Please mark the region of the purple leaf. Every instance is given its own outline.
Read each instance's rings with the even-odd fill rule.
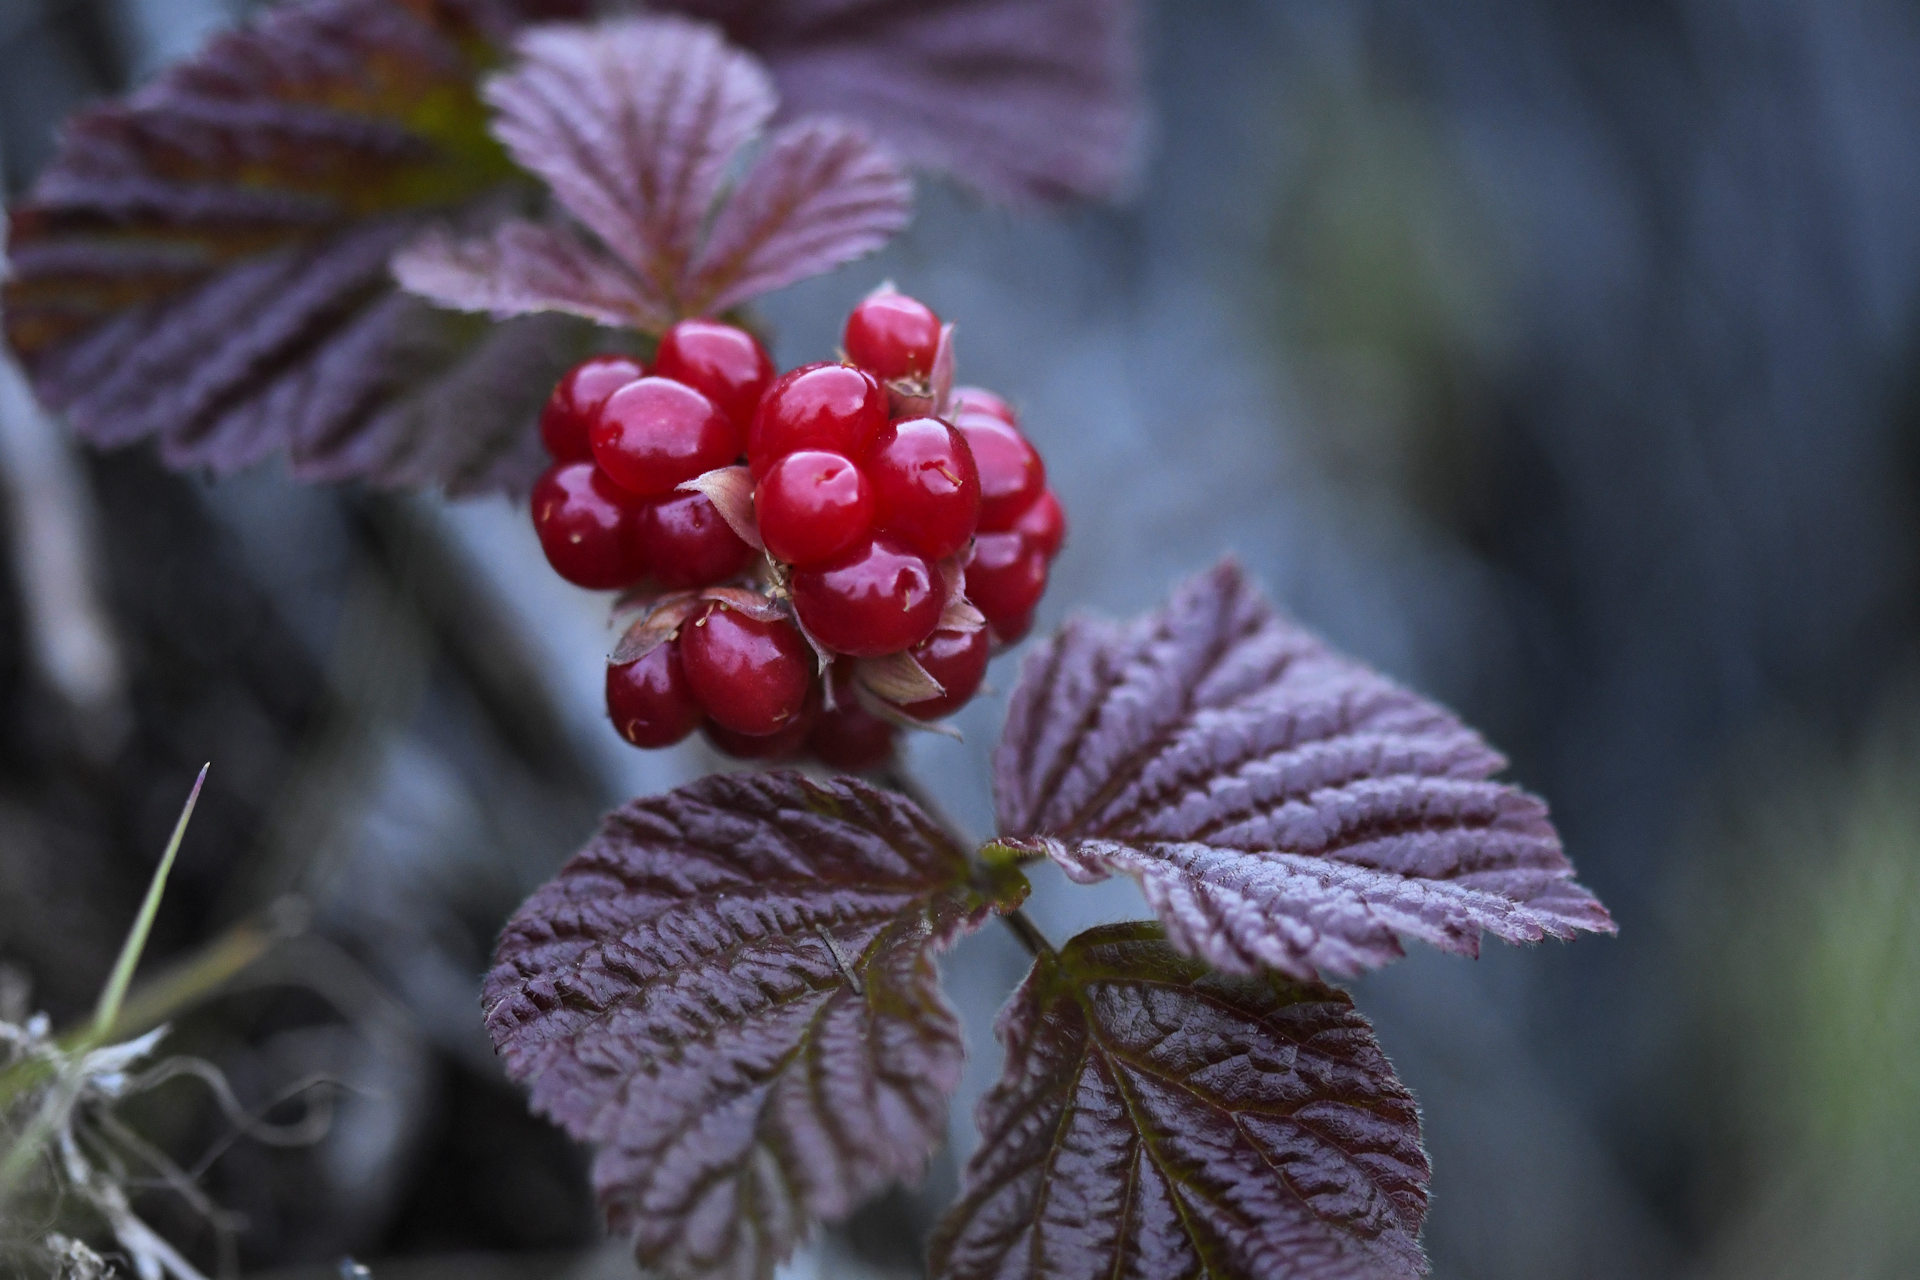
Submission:
[[[812,121],[788,127],[775,136],[716,218],[712,234],[693,268],[685,293],[690,313],[716,313],[870,253],[906,225],[910,214],[911,184],[860,130],[833,121]]]
[[[669,323],[664,305],[651,288],[634,279],[623,265],[567,228],[509,218],[484,235],[459,240],[443,228],[431,228],[401,248],[390,264],[401,287],[444,306],[501,317],[542,312],[569,312],[610,326],[657,330]]]
[[[489,82],[484,95],[498,113],[493,129],[518,164],[544,179],[558,200],[646,284],[664,311],[675,298],[731,160],[770,118],[776,101],[765,71],[753,57],[732,48],[710,27],[669,16],[535,30],[520,40],[518,64]]]
[[[1401,935],[1475,955],[1482,930],[1513,943],[1614,928],[1603,906],[1576,882],[1542,801],[1492,778],[1505,760],[1448,712],[1335,651],[1274,611],[1230,562],[1187,583],[1164,608],[1127,626],[1076,620],[1027,662],[994,763],[999,828],[1009,846],[1042,850],[1083,883],[1120,871],[1137,879],[1175,946],[1234,973],[1269,967],[1299,978],[1361,972],[1399,957]]]
[[[787,114],[826,113],[860,122],[910,161],[946,170],[993,196],[1017,202],[1057,201],[1113,195],[1130,181],[1141,127],[1136,5],[1128,0],[675,0],[663,6],[719,21],[736,41],[760,54],[770,66]]]
[[[512,237],[461,243],[443,237],[403,253],[396,266],[407,286],[445,306],[503,314],[553,309],[657,332],[677,317],[717,313],[872,251],[908,222],[912,188],[903,173],[857,128],[824,119],[791,125],[772,138],[732,191],[722,193],[729,166],[770,116],[774,99],[764,71],[753,57],[725,45],[717,30],[679,18],[657,17],[537,30],[521,41],[519,65],[490,82],[485,95],[500,111],[494,130],[517,160],[546,179],[559,202],[606,247],[591,246],[571,226],[513,227]]]
[[[998,1031],[1007,1051],[1003,1077],[978,1108],[982,1144],[966,1168],[962,1194],[933,1238],[931,1272],[936,1280],[1163,1280],[1168,1277],[1286,1277],[1298,1280],[1370,1280],[1421,1275],[1427,1269],[1418,1242],[1429,1174],[1414,1103],[1344,992],[1269,976],[1225,977],[1171,951],[1151,924],[1096,928],[1040,962],[1002,1015]]]
[[[941,1132],[962,1056],[959,1026],[939,990],[932,955],[1020,894],[1019,880],[989,900],[969,885],[966,857],[909,801],[846,779],[818,786],[794,774],[716,776],[613,813],[592,842],[507,925],[484,993],[487,1025],[512,1077],[531,1085],[533,1106],[598,1150],[592,1176],[612,1227],[633,1237],[640,1263],[675,1276],[765,1280],[817,1217],[839,1218],[893,1181],[917,1177]]]
[[[398,5],[387,0],[307,0],[273,9],[251,27],[226,34],[128,99],[74,116],[55,161],[10,217],[11,278],[3,288],[7,338],[26,360],[38,390],[90,442],[114,446],[154,437],[172,464],[231,471],[275,452],[288,453],[297,476],[469,488],[516,484],[535,463],[530,424],[548,385],[592,340],[587,325],[553,316],[496,328],[440,313],[393,290],[386,259],[425,219],[498,196],[516,177],[487,134],[475,86],[480,66],[517,15],[571,11],[548,2]]]

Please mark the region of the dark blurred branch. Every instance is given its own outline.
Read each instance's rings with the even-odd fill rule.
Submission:
[[[78,726],[77,741],[87,755],[99,761],[111,757],[129,728],[124,666],[100,587],[97,518],[93,497],[70,440],[57,422],[40,407],[12,355],[0,350],[0,478],[10,523],[16,585],[23,607],[32,663],[39,678],[71,708]]]

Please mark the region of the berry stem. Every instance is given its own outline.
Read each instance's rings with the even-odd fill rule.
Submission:
[[[945,811],[915,776],[896,760],[873,775],[879,784],[904,796],[918,807],[951,839],[963,849],[976,848],[976,843]],[[1037,960],[1054,957],[1054,949],[1042,930],[1020,907],[998,915],[1001,922],[1006,925],[1027,952]]]

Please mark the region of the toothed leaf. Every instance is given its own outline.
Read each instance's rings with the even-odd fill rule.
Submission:
[[[775,136],[717,215],[711,237],[694,266],[685,291],[692,313],[719,312],[870,253],[908,223],[911,205],[911,185],[896,165],[876,148],[862,129],[832,121],[812,121],[790,126]]]
[[[485,96],[498,113],[493,129],[515,160],[545,181],[557,200],[647,286],[663,311],[670,308],[733,156],[764,126],[776,103],[766,72],[754,57],[727,45],[715,29],[676,18],[652,17],[537,30],[521,39],[516,67],[489,82]]]
[[[1117,872],[1136,877],[1174,945],[1227,970],[1245,973],[1267,966],[1299,978],[1355,973],[1398,958],[1403,936],[1473,955],[1483,930],[1511,943],[1614,929],[1604,907],[1577,883],[1541,800],[1492,778],[1506,762],[1452,714],[1336,652],[1272,608],[1230,563],[1186,583],[1164,608],[1127,626],[1074,621],[1027,662],[995,760],[995,788],[1002,842],[1042,850],[1083,883]]]
[[[520,44],[521,63],[489,84],[486,97],[500,112],[494,129],[517,161],[544,177],[561,206],[598,239],[566,223],[517,230],[515,240],[435,241],[401,258],[402,276],[409,286],[446,306],[497,313],[556,309],[658,332],[676,317],[716,313],[873,251],[908,221],[912,188],[903,173],[857,127],[823,119],[794,124],[773,135],[731,191],[722,192],[728,168],[770,117],[775,103],[765,70],[752,56],[726,45],[717,30],[679,18],[649,17],[535,31]]]
[[[485,991],[487,1025],[512,1077],[531,1086],[533,1107],[597,1150],[592,1177],[612,1228],[633,1237],[639,1262],[673,1276],[765,1280],[818,1218],[837,1219],[894,1181],[917,1177],[940,1134],[961,1063],[960,1027],[939,989],[932,956],[1001,905],[968,884],[966,857],[909,801],[846,779],[818,785],[793,774],[717,776],[614,812],[594,839],[506,926]]]
[[[385,0],[305,0],[270,10],[253,25],[224,35],[129,98],[75,115],[51,166],[10,216],[10,279],[3,290],[7,338],[26,361],[39,393],[93,443],[110,446],[155,438],[171,465],[227,472],[283,451],[299,477],[469,489],[521,483],[538,464],[530,425],[547,386],[594,338],[590,326],[551,316],[494,328],[441,312],[396,291],[387,271],[388,256],[425,222],[531,188],[488,136],[474,82],[519,18],[574,10],[557,2],[400,4]]]
[[[440,227],[430,228],[394,254],[392,270],[402,288],[444,306],[502,318],[544,312],[572,314],[611,326],[657,331],[669,323],[664,305],[649,287],[634,279],[622,265],[566,227],[508,218],[484,234],[459,239]]]
[[[766,59],[789,114],[827,113],[858,121],[908,160],[948,171],[991,196],[1016,202],[1057,201],[1113,195],[1130,181],[1137,157],[1140,105],[1136,6],[1129,0],[954,0],[936,5],[913,0],[797,0],[743,5],[737,0],[676,0],[667,7],[720,21],[731,37]]]
[[[1093,929],[1038,964],[1002,1014],[998,1032],[1007,1052],[1002,1079],[979,1105],[980,1146],[966,1168],[961,1196],[935,1233],[931,1271],[936,1280],[1367,1280],[1421,1275],[1427,1269],[1418,1242],[1429,1176],[1414,1103],[1345,993],[1318,984],[1218,974],[1167,947],[1152,924]]]

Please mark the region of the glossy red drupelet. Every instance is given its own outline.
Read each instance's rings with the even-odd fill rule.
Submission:
[[[641,362],[622,355],[594,356],[573,367],[559,380],[540,414],[539,429],[545,449],[557,461],[586,461],[592,457],[589,433],[594,414],[615,390],[646,375]]]
[[[607,666],[605,693],[609,716],[620,735],[635,746],[646,748],[666,747],[685,739],[704,720],[704,712],[687,681],[677,641],[671,639],[631,662]]]
[[[944,607],[945,587],[935,566],[896,541],[883,537],[864,542],[841,556],[822,565],[795,569],[791,584],[794,605],[800,619],[817,641],[835,652],[853,657],[877,657],[907,649],[934,631]]]
[[[688,385],[706,396],[734,426],[739,440],[743,442],[760,399],[775,377],[774,364],[758,340],[744,329],[716,321],[696,319],[678,322],[662,337],[655,358],[655,373]]]
[[[1019,427],[1018,418],[1011,406],[1003,397],[987,389],[973,386],[959,386],[952,390],[952,412],[956,416],[969,412],[979,412],[998,419],[1010,426]]]
[[[531,493],[532,522],[550,565],[567,581],[593,590],[628,587],[642,576],[645,565],[632,533],[637,513],[635,500],[611,483],[588,461],[556,464],[539,478]]]
[[[836,668],[834,680],[835,707],[819,711],[807,740],[808,750],[829,767],[851,771],[877,768],[893,758],[897,731],[894,726],[867,711],[861,704],[851,678],[843,674],[845,667]]]
[[[822,702],[819,683],[815,681],[799,714],[774,734],[757,736],[741,734],[710,721],[703,726],[702,733],[713,746],[725,754],[741,759],[768,761],[786,759],[799,755],[805,750]]]
[[[810,720],[804,716],[775,734],[759,736],[740,734],[711,721],[702,726],[702,734],[717,750],[737,759],[769,761],[789,759],[800,754],[806,746],[812,726]]]
[[[813,681],[813,657],[802,637],[790,622],[780,619],[764,621],[717,604],[680,631],[681,656],[690,689],[714,723],[735,733],[761,738],[782,731],[802,713]]]
[[[746,450],[753,477],[757,480],[781,457],[801,449],[820,449],[852,458],[862,457],[888,422],[889,402],[885,391],[868,373],[844,364],[818,363],[798,367],[777,379],[760,402],[747,437]]]
[[[639,502],[633,519],[632,534],[635,547],[658,585],[667,590],[691,589],[718,584],[741,574],[753,559],[754,551],[736,535],[709,498],[698,492],[682,492]]]
[[[629,383],[610,395],[595,415],[589,435],[596,464],[617,484],[638,496],[653,497],[671,493],[677,486],[708,471],[732,463],[741,451],[738,431],[710,400],[694,388],[668,378],[653,376]]]
[[[893,422],[884,430],[863,465],[876,496],[877,526],[929,560],[938,561],[961,550],[975,531],[980,511],[981,490],[980,479],[970,447],[956,430],[936,418],[922,417]]]
[[[970,447],[979,476],[981,499],[978,528],[987,531],[1003,531],[1009,528],[1045,488],[1045,469],[1039,454],[1017,429],[994,417],[972,411],[959,415],[956,426]]]
[[[755,509],[758,527],[769,553],[779,560],[797,566],[818,564],[839,555],[867,535],[873,524],[875,504],[872,486],[853,462],[841,454],[809,449],[786,454],[769,467],[755,489]]]
[[[1057,556],[1064,544],[1066,536],[1066,524],[1064,511],[1052,489],[1046,489],[1013,521],[1012,530],[1021,534],[1049,560]]]
[[[931,370],[938,347],[941,327],[940,317],[922,303],[899,292],[883,291],[867,297],[849,316],[842,339],[850,360],[883,381],[925,377]]]
[[[1030,621],[1031,614],[1045,590],[1049,569],[1045,555],[1019,532],[1004,531],[977,535],[966,568],[966,593],[970,601],[980,610],[1003,643],[1010,643],[1026,630],[1022,620]]]

